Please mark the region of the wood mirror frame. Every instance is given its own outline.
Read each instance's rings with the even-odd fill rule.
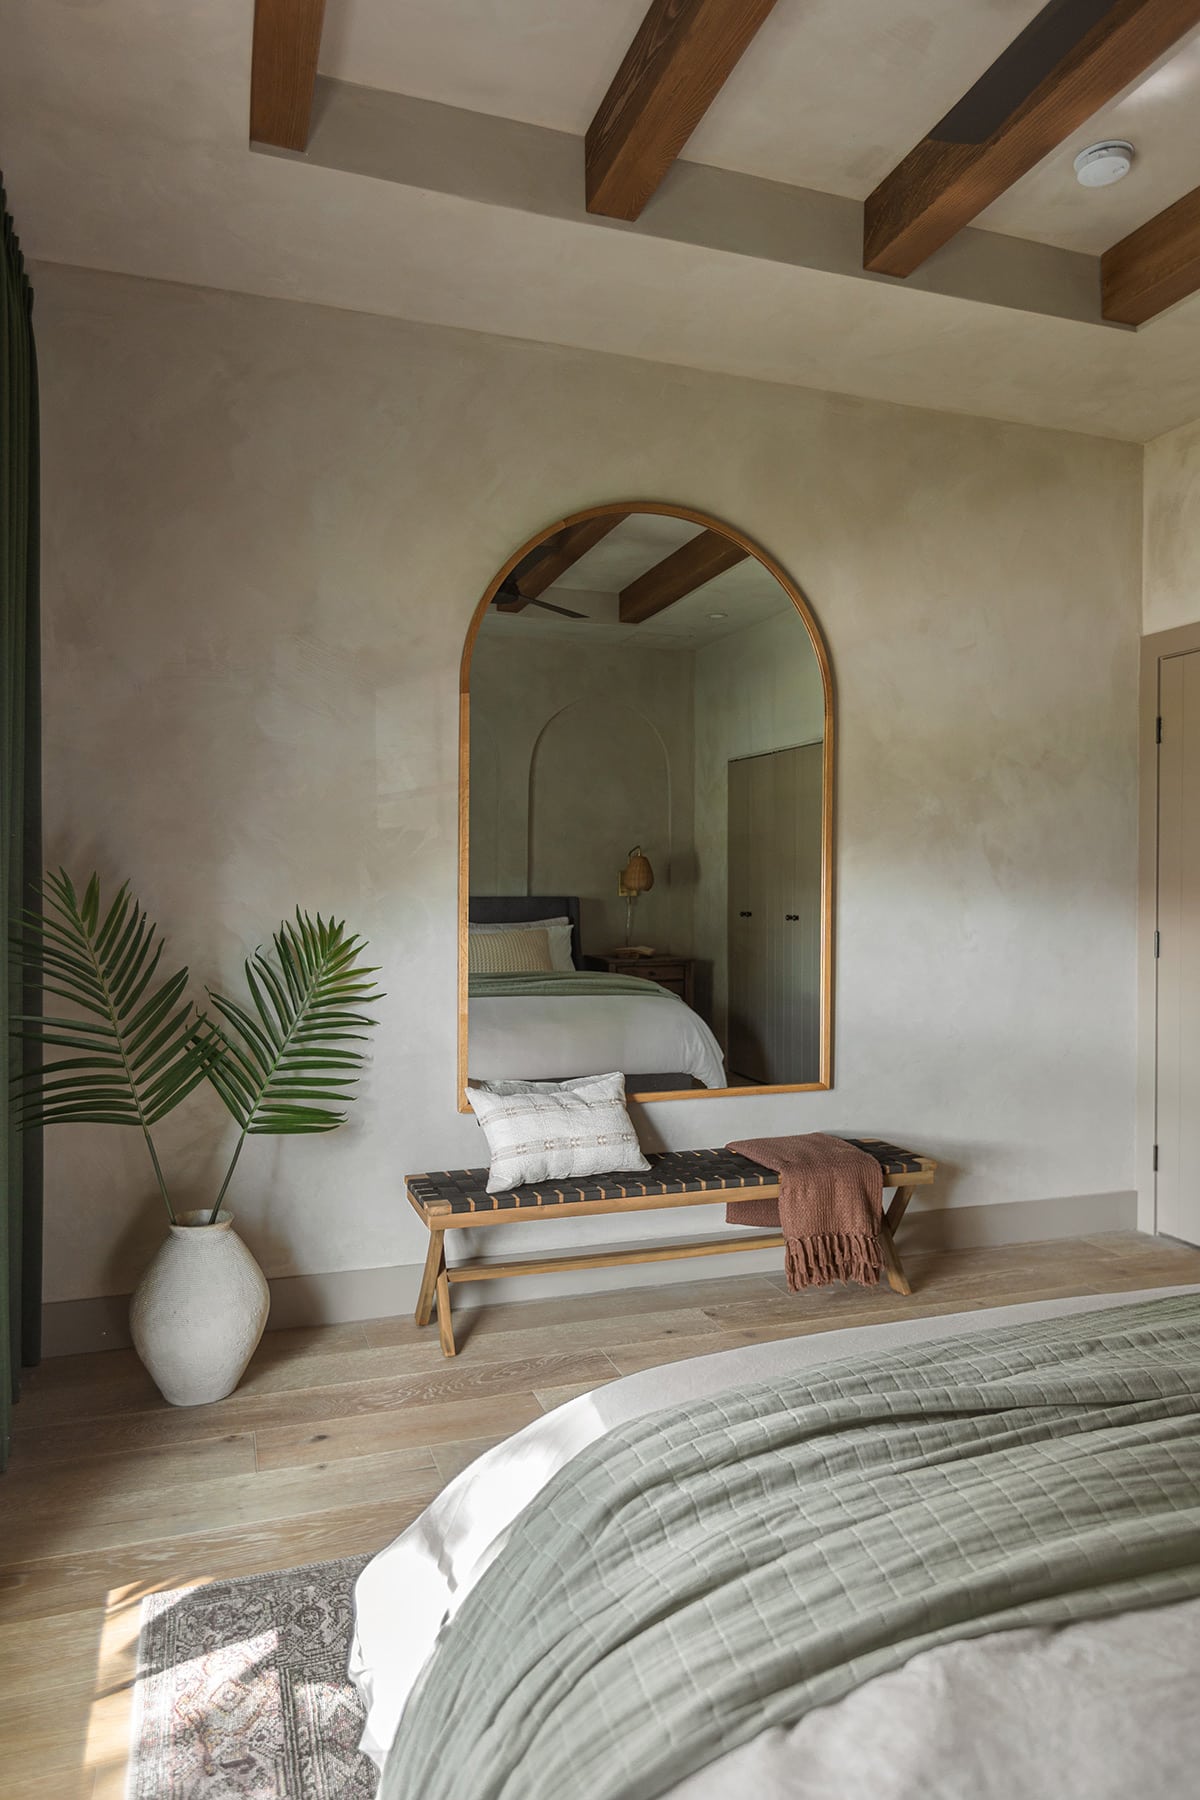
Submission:
[[[773,557],[742,532],[705,511],[665,502],[619,501],[584,508],[552,522],[521,544],[498,570],[479,601],[468,628],[461,660],[459,690],[458,970],[457,1111],[471,1113],[468,1098],[468,923],[470,824],[470,670],[479,630],[495,595],[512,571],[538,546],[561,531],[610,514],[645,514],[674,517],[720,533],[756,559],[786,591],[807,631],[821,675],[824,703],[823,763],[822,767],[820,977],[820,1079],[805,1083],[689,1089],[641,1094],[632,1090],[627,1098],[647,1103],[828,1090],[833,1086],[833,931],[834,699],[831,665],[824,639],[805,596]]]

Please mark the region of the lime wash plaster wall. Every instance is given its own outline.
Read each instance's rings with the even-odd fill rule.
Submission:
[[[1134,446],[318,308],[47,265],[35,270],[45,443],[46,786],[48,855],[74,869],[130,877],[195,975],[226,980],[294,903],[341,912],[370,937],[386,988],[370,1073],[350,1127],[325,1139],[255,1141],[242,1159],[231,1204],[268,1274],[283,1278],[412,1267],[423,1237],[401,1194],[405,1171],[485,1160],[478,1127],[455,1109],[457,680],[464,634],[485,584],[513,547],[570,509],[635,496],[687,503],[739,525],[775,555],[806,592],[829,642],[838,690],[836,1085],[828,1094],[664,1103],[638,1110],[649,1145],[697,1146],[749,1134],[852,1128],[907,1139],[945,1162],[927,1209],[1021,1208],[1069,1201],[1077,1227],[1106,1224],[1133,1180],[1136,681],[1141,587],[1141,451]],[[127,1293],[163,1226],[138,1141],[130,1133],[64,1129],[49,1141],[47,1300]],[[183,1201],[208,1199],[226,1124],[201,1100],[161,1133]],[[696,1228],[716,1215],[522,1228],[522,1245]]]

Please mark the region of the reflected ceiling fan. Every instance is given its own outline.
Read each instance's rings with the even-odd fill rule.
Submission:
[[[626,514],[617,512],[586,519],[560,529],[528,552],[504,580],[492,602],[503,612],[519,612],[530,604],[574,620],[588,620],[590,616],[539,597],[620,523]]]
[[[491,603],[502,611],[517,612],[527,606],[534,606],[574,620],[586,619],[587,615],[524,593],[519,586],[520,568],[511,573],[502,583]]]

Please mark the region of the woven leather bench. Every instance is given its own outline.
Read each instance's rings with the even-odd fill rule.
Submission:
[[[647,1211],[712,1203],[719,1198],[774,1198],[779,1192],[777,1173],[726,1149],[649,1153],[650,1173],[639,1176],[619,1173],[494,1193],[487,1192],[487,1169],[451,1170],[412,1175],[405,1179],[408,1199],[430,1232],[429,1243],[415,1315],[419,1327],[428,1324],[436,1302],[441,1347],[447,1357],[455,1354],[450,1291],[453,1284],[511,1276],[613,1266],[783,1246],[783,1235],[757,1230],[747,1236],[714,1238],[608,1251],[598,1250],[526,1260],[467,1259],[450,1266],[445,1255],[445,1232],[542,1219]],[[932,1183],[938,1164],[932,1159],[877,1139],[846,1139],[874,1156],[882,1168],[884,1187],[896,1190],[884,1214],[880,1237],[886,1279],[895,1292],[911,1293],[893,1240],[915,1187]]]

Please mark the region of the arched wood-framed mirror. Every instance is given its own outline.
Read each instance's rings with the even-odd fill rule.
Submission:
[[[460,677],[458,968],[458,1109],[465,1111],[471,1081],[551,1080],[623,1069],[629,1097],[647,1101],[827,1089],[832,1085],[834,694],[828,652],[806,597],[777,562],[742,532],[701,510],[647,500],[587,507],[549,525],[513,552],[484,592],[467,632]]]

